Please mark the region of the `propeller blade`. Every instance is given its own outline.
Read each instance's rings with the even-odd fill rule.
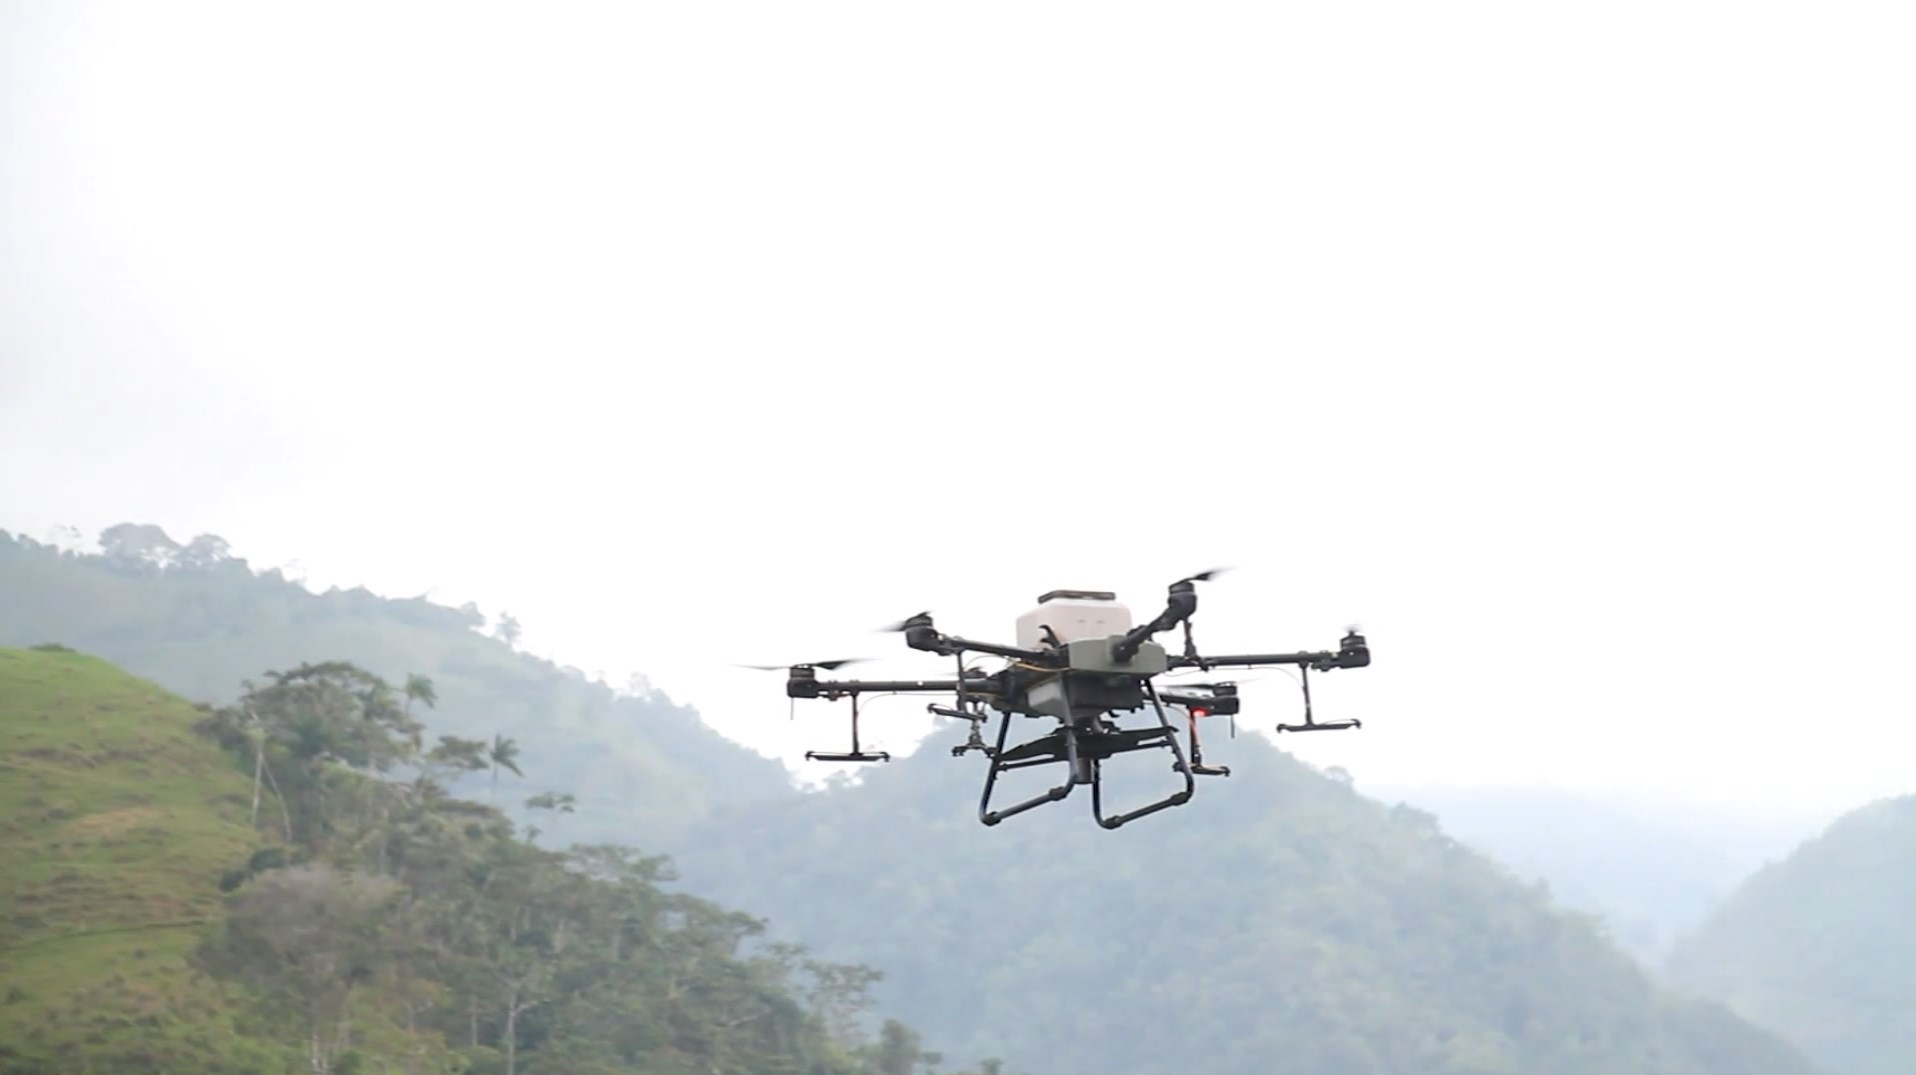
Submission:
[[[791,664],[766,666],[742,664],[736,666],[747,669],[765,671],[788,671],[793,668],[808,667],[830,671],[851,664],[869,662],[870,658],[849,658],[825,661],[795,662]]]
[[[928,610],[915,615],[877,629],[880,633],[893,633],[904,632],[914,625],[914,621],[930,618],[932,614]]]
[[[1232,570],[1229,566],[1218,566],[1178,581],[1183,582],[1208,581]]]

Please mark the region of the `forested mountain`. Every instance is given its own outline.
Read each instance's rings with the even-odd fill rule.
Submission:
[[[1194,802],[1109,833],[1092,823],[1084,791],[988,829],[975,819],[983,763],[930,746],[907,759],[873,767],[861,784],[812,796],[776,812],[739,810],[703,821],[679,859],[687,884],[746,909],[778,909],[778,922],[832,958],[887,966],[879,1001],[962,1054],[988,1039],[997,1055],[1063,1075],[1263,1074],[1276,1066],[1317,1075],[1423,1075],[1537,1072],[1635,1075],[1805,1073],[1813,1068],[1787,1045],[1714,1006],[1667,993],[1592,924],[1448,837],[1429,814],[1368,799],[1253,736],[1206,746],[1234,775],[1205,782]],[[1109,764],[1141,799],[1143,777],[1173,778],[1135,754]]]
[[[671,889],[668,863],[630,848],[581,844],[562,854],[525,843],[496,809],[446,794],[444,776],[486,765],[485,742],[426,735],[416,715],[430,708],[431,684],[414,678],[403,691],[344,662],[307,665],[271,675],[229,707],[199,709],[96,658],[58,649],[0,649],[0,799],[6,834],[0,845],[0,1072],[11,1075],[147,1072],[603,1075],[897,1075],[928,1070],[931,1059],[910,1027],[887,1019],[874,1039],[861,1028],[872,970],[817,961],[797,946],[746,947],[763,922]]]
[[[540,844],[621,845],[671,857],[689,893],[771,920],[773,940],[806,944],[820,961],[881,970],[873,998],[951,1056],[1002,1056],[1018,1069],[1058,1075],[1265,1072],[1279,1062],[1320,1075],[1429,1075],[1547,1071],[1585,1075],[1807,1075],[1811,1068],[1792,1049],[1714,1005],[1688,1002],[1662,991],[1585,917],[1570,914],[1446,834],[1427,813],[1379,804],[1251,736],[1207,746],[1235,775],[1206,782],[1195,803],[1107,833],[1089,820],[1084,793],[989,829],[976,822],[980,758],[952,759],[938,741],[846,788],[801,795],[780,766],[709,731],[691,711],[659,698],[626,697],[481,633],[479,613],[349,591],[318,595],[231,556],[216,537],[179,545],[149,527],[116,527],[103,535],[103,553],[81,556],[20,539],[0,542],[0,644],[62,643],[105,656],[192,698],[233,704],[248,679],[259,689],[312,662],[348,662],[399,686],[429,685],[411,708],[427,751],[440,735],[459,746],[433,776],[485,817],[493,799],[517,821],[548,829]],[[1172,779],[1167,767],[1136,755],[1110,767],[1120,795],[1143,794],[1134,773]],[[508,858],[549,879],[574,860],[514,841]],[[518,810],[539,792],[577,794],[578,813]],[[355,845],[362,865],[386,853]],[[892,1060],[916,1049],[899,1036]]]
[[[218,537],[203,535],[181,545],[154,526],[123,524],[102,532],[98,554],[79,554],[0,532],[0,645],[25,646],[54,641],[99,656],[195,701],[230,701],[248,677],[317,660],[347,660],[396,683],[412,673],[431,678],[437,694],[434,731],[508,741],[506,763],[498,772],[498,801],[512,810],[529,794],[571,792],[582,805],[569,826],[575,839],[631,841],[650,848],[669,845],[683,826],[713,805],[791,793],[785,767],[711,731],[696,713],[661,697],[633,697],[513,648],[509,620],[501,633],[481,633],[487,619],[476,608],[452,609],[421,598],[394,600],[357,589],[314,594],[275,571],[256,572]],[[454,789],[490,799],[494,773],[465,777]]]
[[[1835,1075],[1905,1075],[1916,1061],[1916,927],[1910,912],[1916,901],[1916,795],[1876,802],[1845,815],[1785,859],[1754,874],[1696,932],[1676,945],[1667,963],[1671,980],[1722,1000],[1736,1010],[1783,1033]]]
[[[1652,968],[1660,967],[1674,939],[1699,925],[1737,885],[1767,862],[1781,857],[1821,826],[1812,815],[1761,818],[1660,801],[1596,796],[1546,788],[1373,788],[1359,783],[1365,794],[1391,802],[1406,801],[1437,816],[1447,834],[1494,857],[1524,880],[1544,880],[1560,904],[1601,916],[1613,938]]]

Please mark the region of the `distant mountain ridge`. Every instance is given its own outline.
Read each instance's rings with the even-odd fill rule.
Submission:
[[[1674,940],[1698,925],[1748,876],[1820,830],[1823,819],[1809,815],[1762,818],[1644,798],[1605,796],[1544,788],[1367,788],[1360,780],[1359,789],[1384,801],[1407,801],[1438,816],[1446,832],[1499,860],[1524,880],[1545,880],[1558,900],[1567,906],[1601,916],[1617,941],[1652,968],[1659,966]]]
[[[1904,1075],[1916,1065],[1916,920],[1916,794],[1874,802],[1844,815],[1788,856],[1750,876],[1717,911],[1673,948],[1666,965],[1670,979],[1777,1029],[1834,1075]]]
[[[978,1050],[969,1035],[988,1033],[999,1056],[1061,1075],[1263,1074],[1275,1065],[1316,1075],[1445,1075],[1579,1071],[1591,1075],[1810,1075],[1815,1068],[1786,1044],[1716,1006],[1665,991],[1586,916],[1564,911],[1481,854],[1455,842],[1427,812],[1373,801],[1253,736],[1215,747],[1234,775],[1207,782],[1192,803],[1109,833],[1092,824],[1083,792],[987,829],[974,816],[983,762],[954,759],[935,744],[870,772],[860,785],[812,795],[777,811],[720,811],[698,825],[679,861],[688,884],[750,910],[771,911],[819,952],[889,968],[879,1001],[958,1050]],[[1152,775],[1114,762],[1109,769],[1130,785]]]

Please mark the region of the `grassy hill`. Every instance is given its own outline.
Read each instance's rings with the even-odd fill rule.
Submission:
[[[192,705],[97,658],[71,652],[0,649],[0,908],[0,1059],[0,1070],[35,1071],[34,1061],[59,1061],[47,1071],[240,1071],[274,1067],[283,1054],[238,1034],[216,987],[189,974],[186,956],[219,909],[221,873],[246,860],[257,843],[250,825],[251,784],[213,744],[191,731],[199,714]]]
[[[1835,1075],[1905,1075],[1916,1061],[1916,1022],[1910,1004],[1916,996],[1916,924],[1911,921],[1912,893],[1916,893],[1916,795],[1880,801],[1846,814],[1786,858],[1753,874],[1712,916],[1674,948],[1666,964],[1671,980],[1720,999],[1743,1015],[1779,1030]]]
[[[502,773],[498,804],[512,815],[524,798],[542,792],[569,792],[585,805],[566,822],[569,839],[610,840],[669,849],[688,825],[713,808],[788,795],[794,791],[785,767],[715,733],[695,712],[661,696],[635,697],[516,649],[508,640],[482,632],[487,620],[476,608],[453,609],[422,599],[389,599],[356,589],[315,594],[273,571],[255,571],[214,536],[202,536],[182,547],[156,528],[125,525],[104,532],[100,553],[83,555],[0,533],[0,645],[27,646],[51,641],[96,654],[193,701],[230,702],[246,679],[313,660],[347,660],[396,683],[415,673],[432,679],[439,701],[425,717],[432,732],[489,740],[498,734],[516,741],[528,780]],[[489,778],[474,776],[454,790],[487,798]]]

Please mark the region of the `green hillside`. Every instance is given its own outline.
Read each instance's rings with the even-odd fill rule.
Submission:
[[[444,1075],[899,1075],[932,1070],[916,1031],[889,1019],[869,1036],[871,968],[816,960],[799,945],[753,945],[765,922],[669,888],[669,863],[631,848],[587,845],[556,853],[527,844],[496,809],[447,795],[439,777],[483,764],[486,743],[441,736],[430,747],[411,711],[417,698],[343,661],[268,673],[233,706],[197,708],[97,658],[50,648],[0,650],[0,806],[7,820],[0,856],[5,895],[0,948],[0,1074],[79,1075],[125,1071],[345,1075],[381,1070]]]
[[[633,697],[514,648],[508,641],[482,632],[487,618],[474,608],[453,609],[422,599],[387,599],[359,589],[314,594],[274,571],[256,571],[212,535],[179,545],[157,528],[125,524],[104,531],[98,554],[78,555],[0,531],[0,646],[55,642],[101,656],[194,701],[230,701],[247,677],[320,659],[350,661],[396,683],[412,673],[432,678],[439,699],[428,720],[434,733],[515,740],[526,779],[503,773],[500,802],[509,807],[538,792],[572,792],[583,805],[567,826],[571,838],[670,846],[686,825],[714,806],[787,795],[793,790],[785,767],[715,733],[695,712],[661,697]],[[490,777],[473,777],[454,789],[485,797]]]
[[[1748,879],[1704,924],[1674,947],[1666,966],[1672,980],[1711,996],[1788,1037],[1835,1075],[1906,1075],[1916,1054],[1916,928],[1910,917],[1916,886],[1916,795],[1877,802],[1838,818],[1824,833]]]
[[[1252,736],[1206,746],[1234,775],[1204,784],[1195,802],[1109,833],[1093,825],[1083,793],[987,829],[975,819],[982,761],[953,759],[936,741],[906,760],[870,767],[862,785],[819,793],[788,809],[713,817],[678,858],[688,883],[747,910],[768,911],[827,956],[887,966],[880,1002],[962,1053],[989,1043],[1000,1055],[1063,1075],[1262,1075],[1275,1067],[1318,1075],[1444,1075],[1547,1072],[1560,1075],[1800,1075],[1813,1069],[1788,1046],[1712,1004],[1687,1001],[1661,989],[1585,916],[1570,913],[1445,834],[1428,814],[1367,799]],[[1106,772],[1144,800],[1143,780],[1171,781],[1163,766],[1111,763]]]
[[[256,843],[249,821],[251,786],[214,744],[194,734],[195,708],[100,659],[71,652],[0,649],[0,814],[0,1039],[0,1070],[33,1070],[22,1058],[59,1059],[58,1071],[239,1071],[270,1063],[279,1051],[239,1037],[216,989],[189,976],[186,957],[220,907],[219,876],[233,864],[245,861]]]

